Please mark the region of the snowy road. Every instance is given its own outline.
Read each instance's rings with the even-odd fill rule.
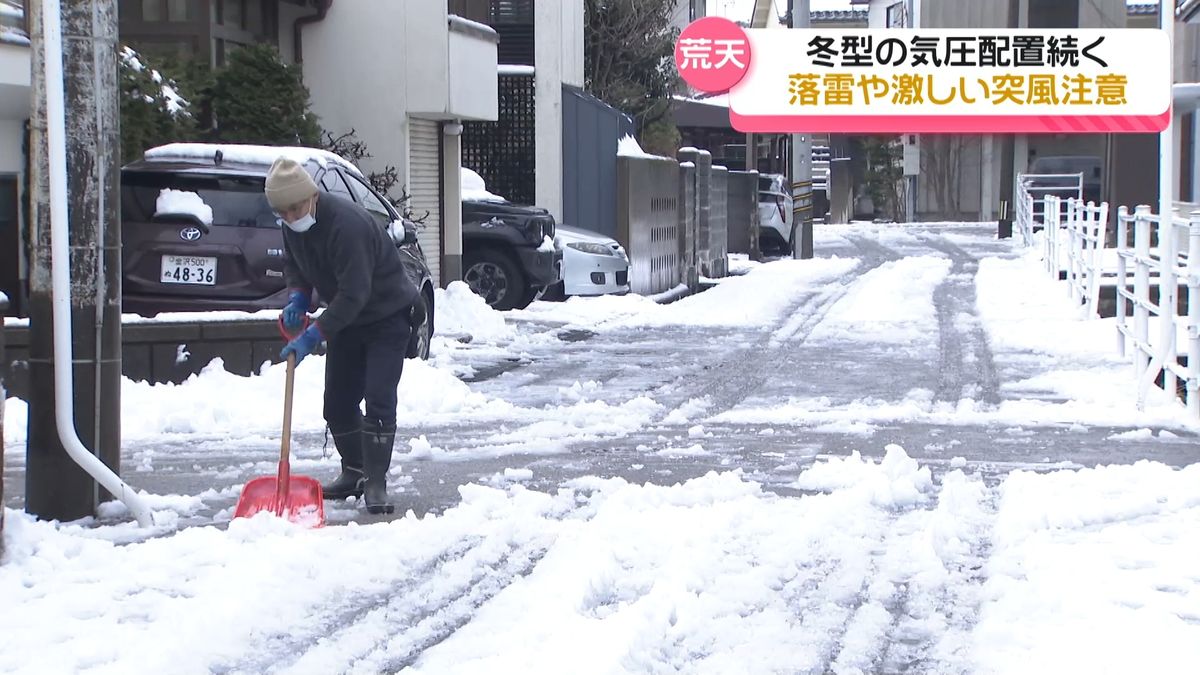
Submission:
[[[150,493],[162,525],[154,537],[135,530],[115,504],[98,523],[50,526],[9,509],[0,597],[11,610],[0,617],[0,672],[457,673],[1191,672],[1200,658],[1200,489],[1196,423],[1162,398],[1138,412],[1111,321],[1079,321],[1061,288],[991,228],[958,225],[822,227],[815,261],[774,261],[669,306],[633,296],[540,304],[502,317],[452,289],[439,297],[440,328],[471,339],[437,338],[431,363],[410,363],[401,386],[401,421],[392,492],[411,513],[374,519],[352,504],[326,504],[331,527],[312,532],[265,520],[228,521],[243,481],[274,470],[282,371],[242,379],[216,369],[176,388],[124,384],[126,478]],[[294,472],[326,478],[336,470],[332,445],[323,453],[318,357],[298,370]],[[24,449],[19,438],[6,448],[8,507],[19,509]],[[23,404],[9,400],[6,430],[23,425]]]

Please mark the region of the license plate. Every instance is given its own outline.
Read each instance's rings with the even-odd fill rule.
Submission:
[[[162,257],[162,270],[160,278],[163,283],[201,285],[215,285],[215,275],[217,258],[212,257],[179,256],[166,255]]]

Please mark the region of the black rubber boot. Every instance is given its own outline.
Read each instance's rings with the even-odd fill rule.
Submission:
[[[362,461],[363,453],[363,430],[361,426],[351,430],[332,432],[336,449],[341,457],[341,474],[330,483],[322,486],[323,498],[333,500],[344,500],[350,497],[362,497],[364,476]]]
[[[389,502],[387,494],[387,473],[390,467],[395,435],[395,428],[386,429],[377,423],[367,426],[363,433],[363,464],[365,478],[363,492],[368,514],[389,514],[394,512],[394,505]]]

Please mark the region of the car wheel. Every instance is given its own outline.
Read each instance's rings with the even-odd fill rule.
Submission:
[[[419,302],[423,303],[424,317],[420,325],[414,327],[408,351],[407,358],[418,358],[425,361],[429,357],[433,323],[431,314],[432,300],[427,292],[423,291],[419,295]]]
[[[494,249],[485,249],[464,255],[464,265],[463,280],[472,291],[484,299],[486,303],[494,309],[503,311],[525,306],[528,302],[527,287],[523,274],[509,256],[502,252]]]

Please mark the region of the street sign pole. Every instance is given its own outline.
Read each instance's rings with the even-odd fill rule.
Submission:
[[[791,171],[793,206],[792,235],[792,257],[799,259],[809,259],[813,257],[813,201],[812,178],[812,145],[811,134],[791,134]],[[810,24],[810,0],[789,0],[790,10],[791,28],[808,28]]]

